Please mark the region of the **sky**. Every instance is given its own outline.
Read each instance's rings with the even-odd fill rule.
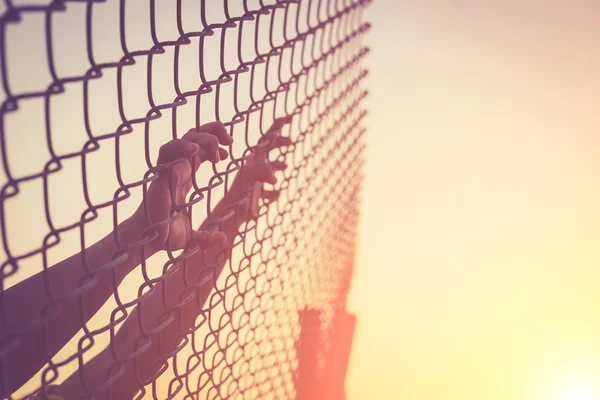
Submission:
[[[596,307],[599,303],[600,219],[600,112],[600,54],[598,50],[600,5],[597,1],[455,1],[433,0],[400,2],[380,0],[370,6],[366,16],[374,25],[366,40],[372,50],[367,62],[370,71],[366,179],[363,187],[359,250],[349,306],[359,316],[347,385],[348,399],[457,399],[600,400],[600,321]]]

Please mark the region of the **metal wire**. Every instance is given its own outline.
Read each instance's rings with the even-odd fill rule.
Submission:
[[[196,294],[200,309],[192,327],[179,327],[180,344],[172,351],[160,355],[155,375],[145,381],[137,374],[138,398],[223,399],[298,398],[299,347],[309,322],[320,345],[312,347],[314,376],[326,376],[328,353],[334,345],[334,317],[345,307],[354,261],[363,154],[364,78],[368,73],[361,63],[368,51],[361,38],[371,25],[363,21],[363,12],[370,0],[226,0],[218,6],[224,17],[212,23],[209,17],[217,2],[199,0],[200,22],[193,31],[185,22],[185,0],[171,1],[178,36],[165,41],[160,34],[159,9],[166,5],[150,0],[148,20],[152,47],[133,51],[126,33],[132,30],[126,15],[135,5],[129,0],[120,0],[118,24],[122,57],[109,62],[97,62],[97,37],[92,24],[102,0],[4,1],[0,22],[0,70],[4,97],[0,109],[0,147],[4,179],[0,193],[0,229],[5,260],[0,258],[0,324],[1,392],[11,399],[36,393],[47,394],[51,385],[65,381],[65,367],[76,366],[83,391],[80,398],[91,398],[97,389],[87,385],[85,364],[100,345],[99,335],[110,335],[109,347],[115,347],[116,333],[138,306],[139,350],[125,356],[113,350],[114,363],[102,386],[109,398],[115,398],[110,389],[121,377],[125,364],[138,361],[151,342],[174,321],[174,316]],[[170,119],[171,137],[215,119],[222,121],[235,141],[226,167],[214,166],[207,180],[194,175],[192,191],[184,207],[203,211],[212,229],[220,229],[234,213],[216,218],[211,213],[220,198],[226,198],[232,180],[255,149],[256,138],[262,136],[277,117],[293,116],[291,124],[283,129],[293,142],[276,155],[288,165],[277,185],[282,195],[272,204],[262,204],[256,219],[241,225],[237,238],[223,250],[225,264],[208,260],[203,280],[187,283],[186,292],[193,294],[174,304],[162,299],[167,308],[155,330],[149,331],[142,321],[144,298],[165,281],[177,263],[183,263],[197,251],[207,252],[199,246],[180,252],[170,251],[158,277],[152,271],[153,258],[139,266],[143,278],[132,301],[123,300],[119,290],[118,266],[127,250],[142,249],[153,237],[154,229],[173,220],[155,221],[137,242],[124,245],[119,238],[120,205],[141,189],[146,202],[147,188],[165,166],[153,163],[154,121]],[[24,280],[24,262],[40,259],[45,272],[51,268],[46,253],[66,240],[68,232],[78,232],[82,263],[86,279],[70,293],[53,293],[50,282],[44,282],[49,303],[37,322],[24,327],[11,324],[6,308],[18,306],[4,301],[8,280]],[[10,354],[19,348],[23,336],[36,329],[47,342],[47,325],[64,302],[75,299],[80,303],[81,336],[68,356],[59,360],[47,350],[46,364],[31,382],[21,388],[9,380]],[[117,252],[102,269],[111,271],[114,303],[108,323],[95,329],[88,326],[82,308],[99,270],[91,269],[85,255],[87,226],[104,210],[111,210]],[[31,92],[14,89],[7,46],[27,46],[10,33],[32,15],[42,15],[49,79],[46,88]],[[21,175],[13,166],[22,155],[9,152],[9,141],[25,134],[6,122],[14,114],[27,112],[26,103],[43,100],[45,135],[49,157],[42,170]],[[87,66],[78,75],[62,76],[57,67],[53,19],[78,3],[85,3],[85,37]],[[22,252],[12,242],[7,203],[19,203],[23,186],[29,182],[42,182],[45,219],[37,222],[49,230],[38,247]],[[79,151],[62,153],[52,145],[63,132],[56,130],[50,106],[56,97],[69,91],[71,83],[82,85],[81,110],[87,139]],[[71,159],[80,161],[82,182],[72,182],[84,191],[85,207],[77,211],[80,220],[59,226],[50,203],[51,179]],[[121,122],[109,132],[94,131],[92,82],[107,82],[110,73],[117,73],[117,106]],[[148,107],[146,114],[134,115],[127,108],[127,69],[146,61]],[[123,179],[124,138],[136,135],[143,139],[147,173],[136,182]],[[110,201],[95,202],[89,192],[91,169],[114,169],[119,184]],[[175,98],[165,103],[158,101],[153,81],[172,81]],[[89,158],[103,147],[114,148],[114,164],[91,165]],[[173,53],[171,77],[157,67],[156,58]],[[181,53],[197,45],[197,65],[183,64]],[[183,82],[182,70],[195,70],[201,85],[192,87]],[[191,106],[194,121],[187,127],[180,110]],[[210,54],[207,39],[218,40],[219,54]],[[218,66],[217,75],[206,66],[210,58]],[[211,289],[205,299],[196,293],[202,287]],[[207,102],[212,103],[214,112],[206,116]],[[64,119],[71,111],[61,110]],[[255,39],[249,47],[247,37]]]

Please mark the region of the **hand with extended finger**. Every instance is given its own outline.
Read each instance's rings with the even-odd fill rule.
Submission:
[[[246,222],[258,216],[259,201],[273,202],[278,199],[280,191],[264,189],[264,183],[274,184],[278,181],[274,172],[286,170],[287,164],[283,161],[269,161],[269,154],[273,149],[291,145],[291,138],[281,136],[282,127],[291,122],[292,116],[277,119],[271,127],[261,138],[249,156],[245,160],[228,193],[227,198],[229,205],[238,201],[242,205],[236,208],[236,216],[239,222]]]

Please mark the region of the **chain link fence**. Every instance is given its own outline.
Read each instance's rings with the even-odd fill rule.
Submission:
[[[35,398],[274,399],[343,398],[343,380],[355,320],[344,311],[354,263],[363,155],[365,76],[362,60],[369,51],[361,42],[370,25],[362,19],[367,0],[170,0],[1,0],[0,5],[0,72],[2,83],[0,118],[0,235],[0,392],[4,398]]]

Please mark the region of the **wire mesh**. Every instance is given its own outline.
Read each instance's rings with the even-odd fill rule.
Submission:
[[[368,0],[241,0],[218,2],[183,0],[160,2],[153,0],[4,0],[0,6],[0,69],[3,96],[0,111],[1,190],[0,195],[0,360],[0,392],[5,398],[51,397],[78,398],[232,399],[297,398],[300,349],[310,349],[314,379],[327,375],[328,355],[335,346],[334,317],[344,310],[353,270],[363,158],[365,75],[362,61],[368,50],[361,41],[369,26],[362,15]],[[226,132],[234,141],[220,140],[228,159],[210,160],[210,145],[201,146],[192,157],[163,158],[166,144],[186,139],[191,132]],[[291,139],[270,151],[265,163],[272,166],[284,164],[270,192],[244,174],[263,148],[283,136]],[[162,219],[152,214],[152,190],[160,181],[168,182],[167,213]],[[176,245],[175,225],[201,227],[202,232]],[[178,171],[190,167],[189,195],[177,193]],[[127,230],[135,212],[144,216],[140,229]],[[225,232],[227,240],[212,244],[215,230]],[[306,345],[308,331],[318,345]],[[277,194],[257,200],[257,193]],[[162,234],[165,245],[156,250]]]

